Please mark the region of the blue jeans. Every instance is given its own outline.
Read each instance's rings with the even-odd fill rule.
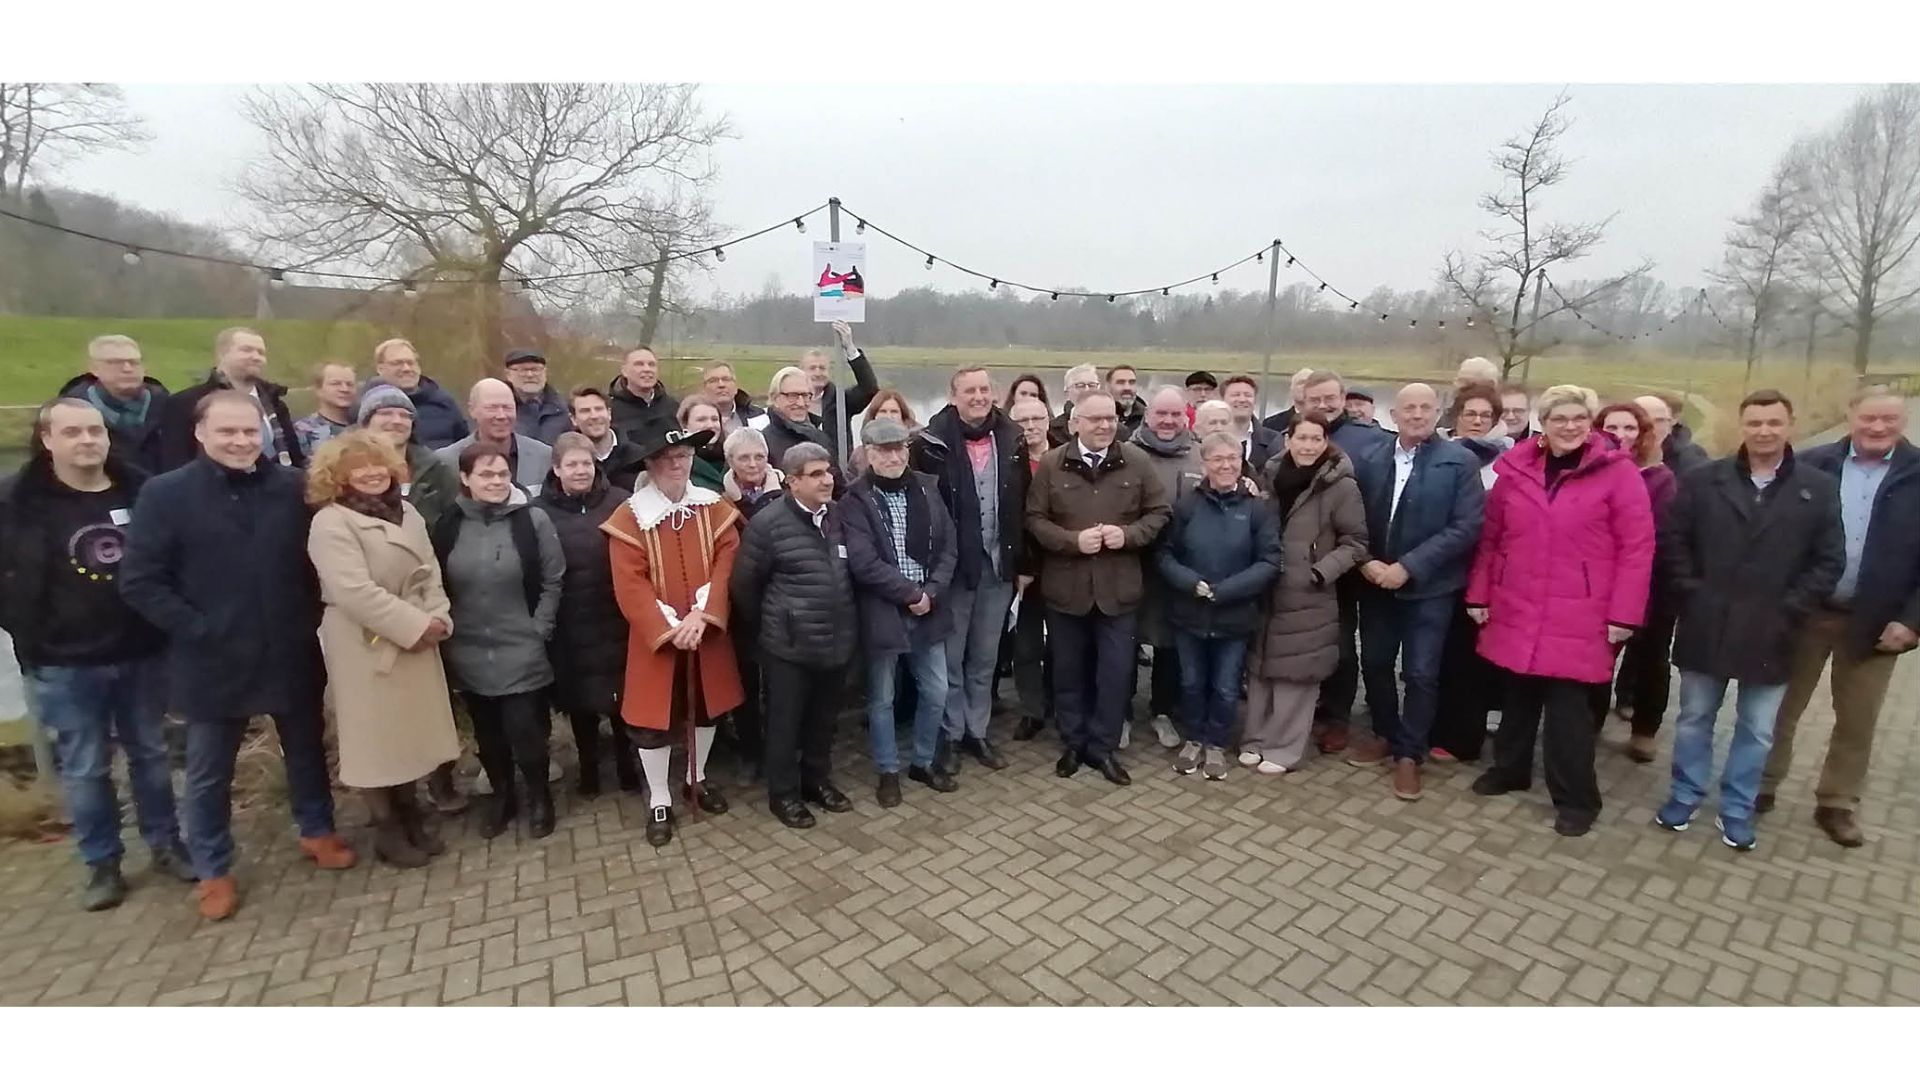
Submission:
[[[1772,743],[1775,721],[1787,688],[1785,684],[1755,685],[1742,681],[1737,688],[1734,731],[1722,775],[1720,809],[1722,818],[1750,821]],[[1703,802],[1712,779],[1714,724],[1730,680],[1682,669],[1679,707],[1674,736],[1671,799],[1694,808]]]
[[[1387,740],[1393,758],[1424,761],[1438,705],[1439,675],[1446,637],[1459,597],[1455,592],[1425,599],[1401,600],[1388,591],[1369,586],[1363,589],[1359,606],[1361,669],[1375,735]],[[1406,690],[1403,708],[1395,673],[1396,658]]]
[[[1181,701],[1178,728],[1185,739],[1210,747],[1225,748],[1231,737],[1240,691],[1247,641],[1245,637],[1208,638],[1175,626],[1173,630],[1180,665]]]
[[[237,756],[248,728],[248,718],[192,718],[187,723],[185,817],[187,846],[196,875],[203,881],[231,874],[234,850],[231,828],[231,799]],[[303,839],[324,836],[334,832],[333,805],[323,743],[323,719],[317,701],[312,709],[273,716],[282,750],[292,816]]]
[[[948,676],[947,653],[942,643],[905,654],[910,674],[915,683],[916,697],[912,728],[911,764],[921,768],[932,764],[948,697]],[[895,682],[901,654],[869,657],[868,670],[867,722],[871,752],[879,773],[896,773],[902,770],[897,743],[895,709]]]
[[[944,731],[950,740],[957,741],[964,736],[983,739],[987,735],[993,696],[993,682],[1001,637],[1015,592],[1015,583],[997,580],[988,568],[976,588],[953,587],[939,602],[948,605],[954,622],[946,641],[947,685]]]
[[[80,855],[89,865],[118,860],[124,853],[120,804],[111,776],[112,742],[118,742],[125,754],[141,838],[156,852],[177,848],[181,842],[164,736],[164,659],[154,658],[120,663],[69,667],[42,666],[27,671],[40,722],[55,736],[60,779]]]

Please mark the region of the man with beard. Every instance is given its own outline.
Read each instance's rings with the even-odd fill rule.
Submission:
[[[1116,437],[1121,440],[1129,439],[1145,419],[1146,404],[1138,395],[1138,372],[1132,365],[1123,363],[1109,368],[1105,379],[1107,392],[1114,398],[1119,417],[1120,429]]]
[[[1179,387],[1164,387],[1154,393],[1145,410],[1145,421],[1128,442],[1142,451],[1170,506],[1203,482],[1203,469],[1196,440],[1188,426],[1186,395]],[[1177,749],[1183,743],[1172,718],[1180,702],[1180,672],[1173,638],[1164,618],[1166,584],[1158,573],[1147,573],[1144,580],[1144,597],[1138,610],[1137,637],[1153,647],[1149,709],[1154,736],[1164,749]],[[1118,748],[1129,748],[1131,738],[1131,702],[1119,732]]]
[[[516,404],[515,432],[551,446],[557,436],[571,429],[569,410],[559,395],[548,382],[548,367],[546,359],[540,352],[530,349],[514,349],[507,354],[504,362],[505,376],[514,393]]]
[[[957,560],[951,586],[941,601],[947,614],[947,702],[938,764],[943,772],[957,771],[956,749],[965,751],[990,769],[1003,769],[1006,763],[988,737],[993,682],[1002,630],[1016,592],[1023,587],[1024,516],[1029,470],[1019,428],[996,407],[990,373],[983,367],[966,367],[950,377],[950,403],[933,416],[911,445],[914,470],[934,475],[957,538]]]
[[[613,427],[611,407],[605,392],[593,386],[583,386],[572,391],[569,402],[569,414],[574,430],[588,438],[601,471],[612,485],[632,491],[642,467],[636,444],[622,439]]]
[[[607,393],[611,408],[613,425],[629,441],[633,441],[635,432],[651,424],[663,424],[670,428],[674,425],[679,403],[661,384],[658,357],[650,347],[640,346],[628,352],[623,360],[620,374],[610,383]]]

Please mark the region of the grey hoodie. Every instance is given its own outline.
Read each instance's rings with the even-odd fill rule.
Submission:
[[[525,494],[515,488],[506,504],[481,504],[462,493],[451,512],[466,516],[457,541],[445,560],[444,583],[451,602],[454,634],[440,649],[455,688],[493,698],[549,687],[555,679],[546,649],[557,615],[566,565],[557,533],[544,511],[528,504]],[[534,612],[528,612],[519,555],[513,544],[509,515],[530,514],[539,546],[542,584]]]

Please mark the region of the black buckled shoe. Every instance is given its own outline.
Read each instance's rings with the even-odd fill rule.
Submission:
[[[984,766],[993,770],[1001,770],[1006,768],[1007,764],[992,743],[985,737],[967,737],[962,744],[962,748]]]
[[[688,799],[696,805],[702,813],[710,815],[724,815],[729,811],[730,805],[721,790],[710,780],[704,780],[688,785],[685,790]]]
[[[950,775],[942,771],[937,764],[928,767],[916,766],[910,767],[908,774],[909,779],[923,784],[936,792],[950,793],[958,789],[957,781]]]
[[[673,822],[671,808],[664,806],[650,807],[650,815],[645,831],[647,841],[654,847],[663,847],[673,839]]]
[[[852,810],[852,803],[849,798],[830,783],[823,783],[802,789],[802,796],[805,801],[814,803],[830,813],[844,813]]]
[[[799,829],[811,828],[816,824],[816,820],[800,799],[789,797],[782,799],[775,799],[770,802],[770,811],[777,820],[788,828]]]

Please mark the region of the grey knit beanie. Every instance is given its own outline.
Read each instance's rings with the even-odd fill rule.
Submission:
[[[374,412],[386,408],[401,408],[412,414],[417,415],[417,409],[405,392],[396,387],[384,383],[367,389],[360,400],[356,416],[357,422],[364,427]]]

